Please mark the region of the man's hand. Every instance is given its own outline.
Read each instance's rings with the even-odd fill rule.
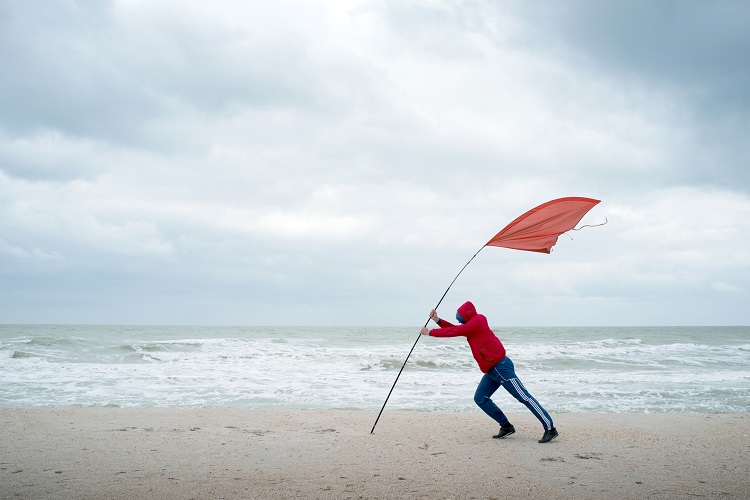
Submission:
[[[435,309],[431,309],[429,317],[436,323],[440,322],[439,321],[439,317]]]
[[[420,334],[423,335],[429,335],[430,331],[427,327],[422,327],[420,331]]]

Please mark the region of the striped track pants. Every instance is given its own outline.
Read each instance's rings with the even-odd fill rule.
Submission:
[[[517,400],[523,404],[531,411],[547,430],[554,427],[553,421],[547,412],[539,403],[526,389],[515,374],[513,362],[507,356],[487,372],[478,385],[474,398],[475,403],[486,413],[501,425],[508,424],[508,419],[499,407],[492,401],[491,397],[500,386],[504,388]]]

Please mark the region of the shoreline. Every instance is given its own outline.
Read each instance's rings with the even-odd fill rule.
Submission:
[[[498,426],[481,412],[420,412],[386,409],[373,434],[369,434],[378,412],[359,410],[265,410],[77,407],[0,407],[0,498],[260,498],[592,498],[750,498],[750,479],[746,471],[750,458],[750,417],[745,413],[655,413],[649,414],[553,413],[560,436],[548,444],[537,443],[544,430],[531,413],[507,413],[518,432],[502,440],[491,438]]]

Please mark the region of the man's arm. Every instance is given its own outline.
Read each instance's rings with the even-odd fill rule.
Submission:
[[[435,309],[432,309],[430,313],[430,319],[431,319],[440,327],[452,327],[456,325],[454,325],[446,320],[439,318]]]

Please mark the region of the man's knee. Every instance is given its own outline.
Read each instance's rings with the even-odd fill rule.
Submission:
[[[474,401],[477,406],[481,407],[488,402],[490,402],[491,398],[484,394],[480,394],[478,393],[474,395]]]

